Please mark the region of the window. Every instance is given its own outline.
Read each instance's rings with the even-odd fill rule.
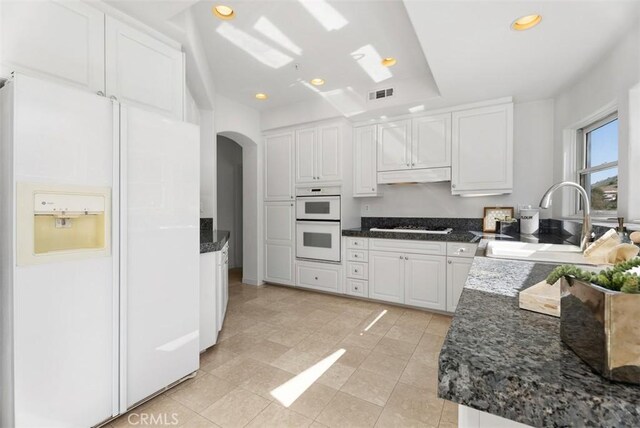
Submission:
[[[581,130],[582,138],[582,148],[579,152],[579,167],[578,172],[580,184],[585,188],[590,197],[591,207],[595,214],[603,216],[616,215],[618,199],[618,120],[617,113],[605,118]]]

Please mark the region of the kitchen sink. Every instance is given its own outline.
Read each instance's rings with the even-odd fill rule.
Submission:
[[[485,253],[486,257],[510,259],[568,264],[595,265],[591,262],[583,256],[581,249],[577,246],[565,244],[548,244],[517,242],[492,241],[488,243]]]

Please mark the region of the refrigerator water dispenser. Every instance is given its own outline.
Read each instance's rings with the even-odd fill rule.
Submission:
[[[27,183],[18,183],[18,265],[36,264],[106,255],[110,254],[110,188],[91,188],[75,186],[50,186]]]

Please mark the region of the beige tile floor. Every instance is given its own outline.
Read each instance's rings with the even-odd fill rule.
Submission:
[[[230,271],[230,298],[226,320],[217,345],[201,355],[200,368],[196,377],[177,386],[111,423],[112,428],[131,426],[179,426],[187,428],[226,427],[457,427],[457,405],[436,397],[438,355],[450,322],[450,317],[376,303],[277,286],[256,287],[240,283],[240,271]],[[271,391],[340,349],[347,351],[287,408],[271,395]],[[385,310],[376,323],[370,324]]]

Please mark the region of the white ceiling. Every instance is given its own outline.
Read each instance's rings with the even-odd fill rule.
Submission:
[[[442,97],[441,102],[467,102],[513,95],[518,101],[548,98],[589,68],[629,30],[638,25],[639,1],[586,1],[564,0],[545,1],[517,0],[489,1],[446,1],[404,0],[405,5],[428,61]],[[543,18],[538,27],[522,32],[510,30],[510,23],[518,17],[533,13],[541,14]]]
[[[437,94],[437,88],[401,0],[373,1],[272,1],[245,1],[229,0],[224,3],[234,8],[237,18],[223,22],[212,15],[211,7],[219,2],[201,1],[192,8],[216,83],[216,90],[228,97],[261,109],[271,108],[313,99],[320,95],[340,103],[345,113],[355,113],[361,109],[368,91],[379,88],[393,86],[398,82],[410,80],[420,82],[415,87],[416,96],[431,97]],[[395,56],[398,64],[388,69],[381,66],[375,52],[382,57]],[[360,61],[367,63],[374,73],[372,78],[352,55],[361,49],[364,56]],[[322,77],[327,83],[316,89],[304,83],[316,77]],[[268,93],[269,99],[264,102],[253,99],[256,92]],[[275,42],[269,36],[277,33]]]
[[[160,30],[175,32],[177,15],[190,6],[214,78],[216,91],[232,99],[262,110],[293,104],[303,106],[305,101],[323,99],[348,117],[385,105],[365,102],[364,97],[369,90],[391,86],[398,88],[398,96],[388,104],[389,112],[401,113],[408,107],[422,104],[429,108],[510,96],[520,101],[548,98],[596,63],[625,33],[638,24],[640,1],[600,0],[403,0],[225,0],[220,2],[187,0],[107,0],[110,4]],[[396,56],[399,64],[389,69],[393,77],[376,83],[360,66],[352,54],[365,46],[372,46],[382,56]],[[509,25],[516,17],[539,12],[544,18],[539,26],[524,32],[513,32]],[[222,22],[211,14],[212,5],[220,3],[229,4],[236,12],[236,19]],[[314,77],[323,77],[327,84],[315,90],[304,83]],[[255,92],[266,92],[270,97],[265,103],[254,99]],[[313,3],[305,9],[304,1]],[[313,6],[325,8],[314,12]],[[291,42],[282,41],[282,34]],[[369,53],[364,60],[374,58]]]

